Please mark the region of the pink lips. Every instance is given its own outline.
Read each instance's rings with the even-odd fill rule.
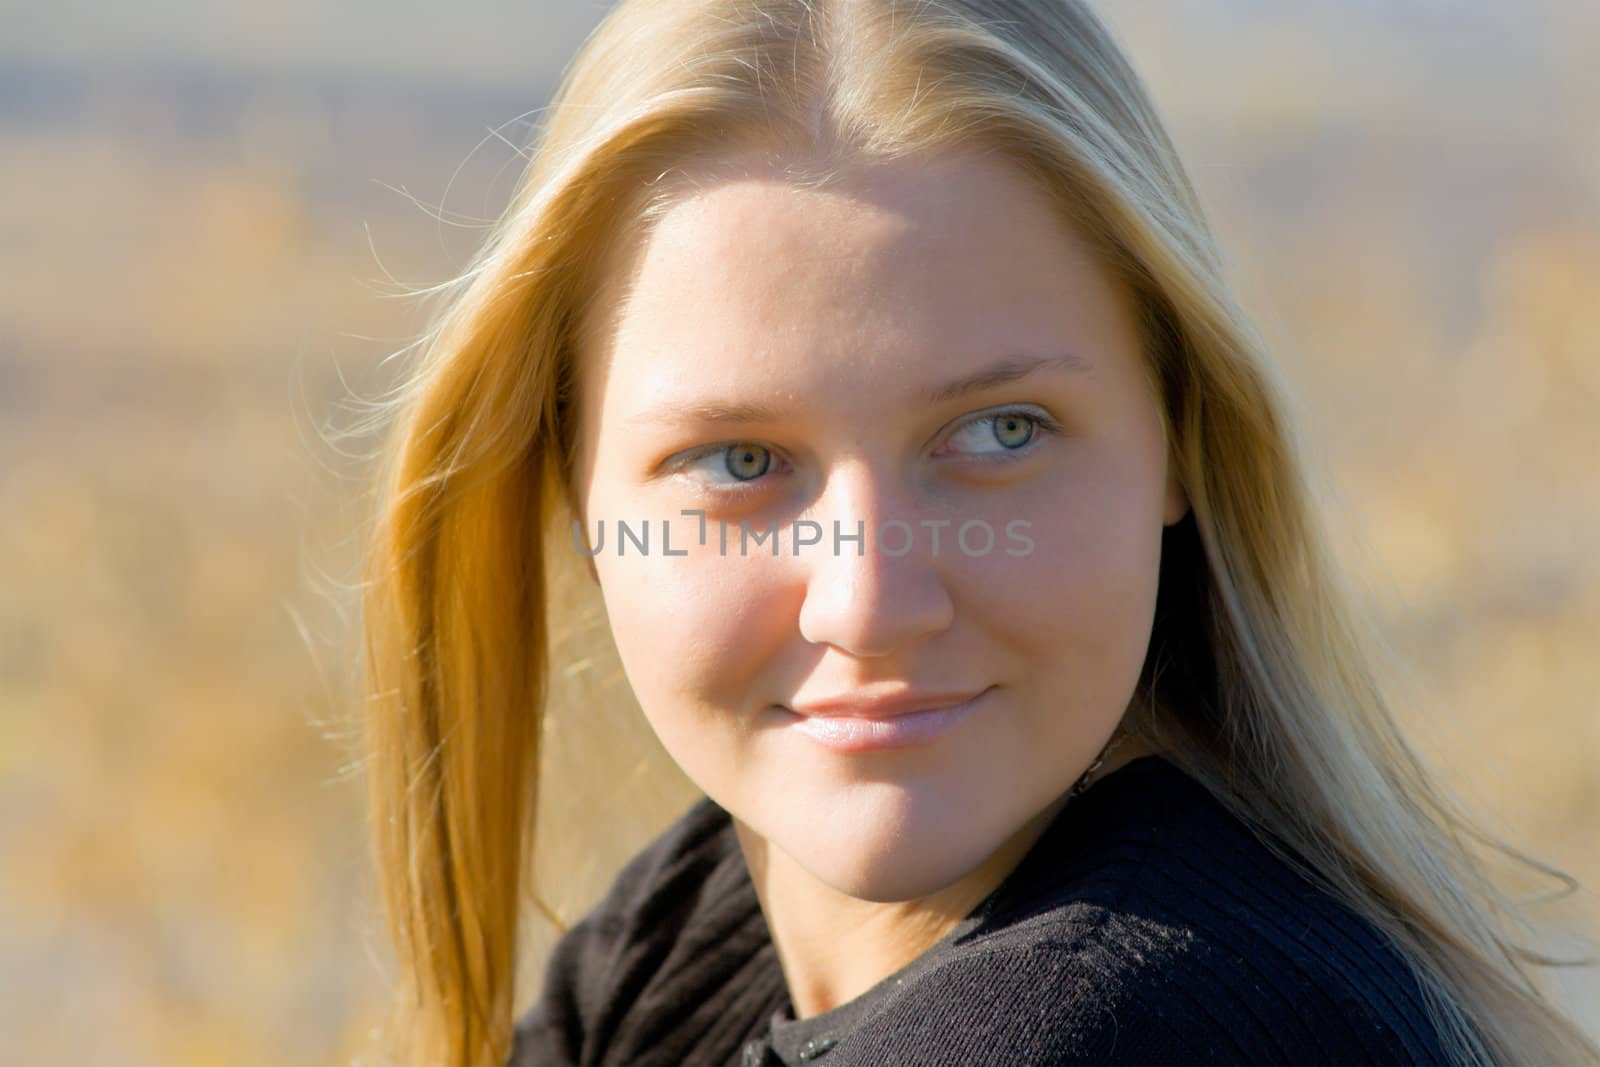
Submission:
[[[899,710],[906,702],[883,702],[811,706],[803,713],[782,709],[791,727],[829,748],[843,752],[859,752],[924,744],[953,728],[976,710],[987,690],[962,700],[942,706],[926,707],[934,700],[924,699],[913,702],[923,706],[920,710]]]

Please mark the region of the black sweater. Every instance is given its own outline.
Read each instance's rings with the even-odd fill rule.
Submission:
[[[511,1066],[682,1065],[769,1067],[816,1062],[822,1067],[1202,1063],[1447,1063],[1412,971],[1383,935],[1281,862],[1200,785],[1160,757],[1144,757],[1114,771],[1067,805],[1008,878],[935,946],[860,996],[826,1013],[795,1021],[780,966],[728,813],[704,797],[625,867],[600,905],[557,941],[540,998],[518,1023]]]

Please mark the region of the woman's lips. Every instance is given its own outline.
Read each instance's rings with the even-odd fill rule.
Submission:
[[[989,690],[951,706],[878,718],[839,715],[813,716],[800,715],[786,708],[780,709],[789,727],[835,751],[858,752],[925,744],[953,728],[977,710]]]

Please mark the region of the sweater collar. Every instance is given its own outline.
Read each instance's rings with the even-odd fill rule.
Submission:
[[[805,1019],[795,1019],[790,999],[770,1015],[767,1037],[762,1041],[778,1058],[756,1058],[755,1063],[802,1064],[818,1058],[853,1031],[907,983],[946,961],[963,943],[1041,905],[1049,906],[1049,887],[1058,881],[1051,874],[1059,871],[1063,857],[1072,855],[1066,839],[1076,834],[1094,809],[1117,800],[1114,795],[1134,786],[1146,774],[1171,769],[1172,765],[1157,755],[1143,755],[1109,773],[1063,807],[1013,871],[963,919],[923,954],[846,1003]]]

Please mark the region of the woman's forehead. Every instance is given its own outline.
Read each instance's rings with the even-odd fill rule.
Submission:
[[[669,209],[625,261],[626,284],[609,287],[608,333],[595,355],[616,361],[642,398],[726,371],[732,364],[766,376],[829,360],[927,379],[919,383],[925,393],[1005,358],[1057,358],[1069,352],[1080,370],[1111,358],[1132,339],[1123,293],[1028,177],[1001,161],[968,155],[911,168],[886,165],[823,190],[797,186],[769,174],[721,179]]]

